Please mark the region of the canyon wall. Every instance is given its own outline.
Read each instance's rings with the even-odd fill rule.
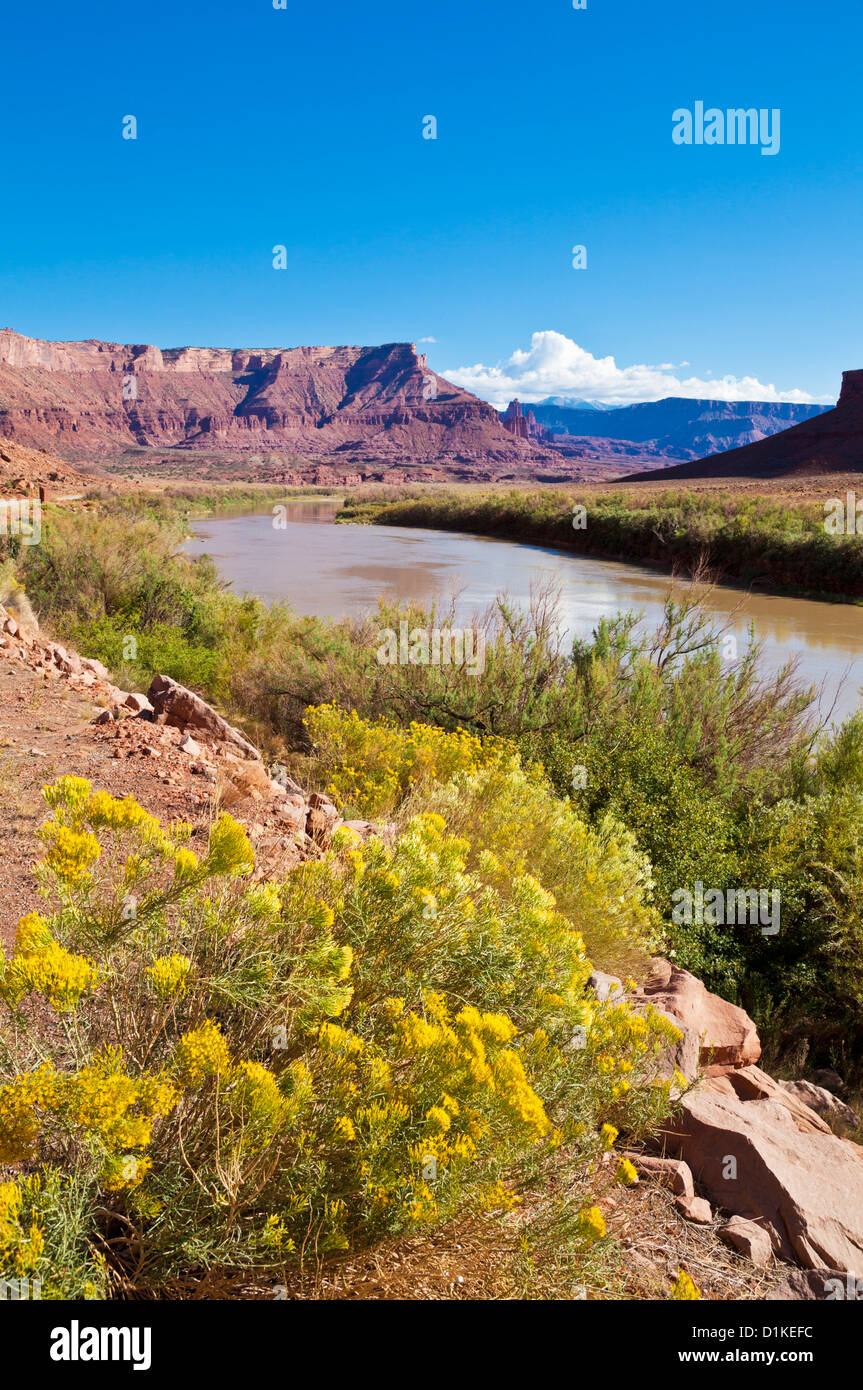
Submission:
[[[515,438],[504,429],[492,407],[431,371],[414,345],[296,347],[287,349],[160,348],[101,341],[49,342],[20,335],[8,328],[0,331],[0,435],[29,447],[45,448],[69,458],[94,459],[138,448],[240,453],[287,452],[300,458],[337,460],[344,466],[363,461],[488,463],[520,469],[543,458],[531,441]]]

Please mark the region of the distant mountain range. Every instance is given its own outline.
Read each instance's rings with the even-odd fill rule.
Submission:
[[[701,458],[760,441],[831,410],[829,405],[762,402],[737,402],[671,397],[658,401],[600,410],[592,403],[562,404],[559,397],[523,407],[532,411],[543,436],[542,441],[577,457],[586,456],[620,461],[638,459],[662,465]]]
[[[843,372],[841,393],[835,408],[819,409],[817,414],[773,436],[723,452],[713,457],[665,468],[629,475],[627,479],[742,477],[767,479],[800,475],[819,475],[837,473],[863,473],[863,369]]]
[[[571,398],[563,396],[548,396],[537,404],[541,406],[552,406],[595,411],[607,411],[617,408],[600,401],[577,398]]]

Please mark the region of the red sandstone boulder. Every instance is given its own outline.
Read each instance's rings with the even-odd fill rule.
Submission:
[[[147,697],[139,692],[134,692],[127,695],[123,704],[135,713],[140,713],[144,712],[153,713],[153,706]]]
[[[745,1011],[712,993],[695,976],[658,957],[653,961],[650,977],[640,993],[642,997],[692,1030],[699,1039],[701,1064],[711,1072],[729,1067],[745,1067],[759,1060],[761,1049],[756,1027]]]
[[[698,1196],[690,1197],[681,1196],[676,1199],[676,1206],[678,1210],[686,1219],[691,1221],[695,1224],[706,1225],[711,1224],[713,1220],[712,1208],[707,1200]]]
[[[82,665],[77,653],[68,650],[59,644],[54,644],[48,651],[58,669],[67,675],[80,675],[82,671]]]
[[[625,993],[622,981],[618,977],[599,970],[595,968],[588,980],[588,984],[593,990],[598,1000],[602,1002],[609,1001],[616,1002],[623,998]]]
[[[855,1302],[862,1296],[855,1279],[846,1275],[844,1271],[794,1269],[786,1271],[781,1281],[762,1296],[767,1301],[841,1301],[845,1298]]]
[[[83,671],[91,673],[99,680],[104,681],[109,681],[109,673],[103,664],[98,659],[82,657],[80,661]]]
[[[838,1121],[852,1128],[860,1127],[860,1119],[856,1112],[828,1090],[805,1080],[785,1081],[777,1082],[780,1088],[826,1120]]]
[[[719,1228],[718,1235],[723,1242],[747,1257],[754,1265],[765,1266],[772,1262],[773,1255],[771,1237],[761,1226],[740,1216],[734,1216],[728,1223]]]
[[[357,835],[361,841],[366,842],[373,838],[379,838],[386,845],[392,845],[395,840],[395,832],[396,828],[393,823],[373,822],[362,820],[353,820],[345,821],[339,820],[335,829],[347,829]]]
[[[798,1130],[808,1133],[831,1134],[830,1126],[794,1092],[787,1089],[757,1066],[730,1070],[711,1078],[711,1089],[720,1090],[729,1095],[736,1095],[742,1100],[772,1100],[783,1106],[791,1115]]]
[[[200,729],[219,742],[232,744],[240,749],[247,758],[258,759],[260,755],[251,743],[196,694],[164,675],[159,674],[154,677],[147,694],[152,707],[160,723],[166,723],[182,729],[189,727]]]
[[[662,1051],[656,1060],[653,1073],[656,1077],[668,1079],[678,1072],[690,1082],[695,1080],[699,1074],[699,1063],[700,1055],[699,1038],[694,1030],[669,1011],[653,1005],[657,1012],[667,1019],[679,1032],[679,1040],[668,1044]]]
[[[683,1097],[680,1114],[667,1124],[665,1136],[669,1149],[688,1163],[699,1185],[716,1205],[756,1223],[768,1232],[775,1250],[807,1267],[846,1271],[863,1270],[863,1150],[835,1136],[818,1116],[755,1067],[713,1078]]]
[[[694,1187],[692,1173],[687,1163],[675,1158],[650,1156],[635,1152],[625,1151],[623,1156],[632,1163],[640,1177],[651,1178],[669,1189],[680,1197],[690,1199],[694,1198]]]
[[[337,806],[326,796],[319,793],[312,793],[309,798],[309,808],[306,820],[306,834],[321,848],[328,848],[333,832],[340,818]]]

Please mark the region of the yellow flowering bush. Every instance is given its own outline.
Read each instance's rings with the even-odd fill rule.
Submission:
[[[100,972],[91,960],[67,950],[52,939],[45,920],[36,913],[29,913],[19,921],[14,952],[9,962],[0,956],[0,995],[9,1002],[16,1003],[31,992],[43,994],[57,1010],[69,1010],[78,1004],[83,994],[99,982]]]
[[[0,1267],[7,1271],[5,1278],[11,1274],[16,1277],[28,1275],[37,1268],[44,1246],[44,1233],[35,1220],[28,1225],[22,1219],[25,1193],[25,1189],[15,1181],[0,1182]]]
[[[90,1296],[87,1290],[136,1292],[203,1267],[283,1269],[311,1247],[320,1257],[471,1210],[490,1220],[518,1210],[522,1191],[563,1159],[588,1174],[622,1129],[641,1135],[667,1111],[670,1086],[652,1074],[671,1027],[661,1016],[599,1001],[585,988],[591,969],[582,933],[538,872],[503,842],[472,844],[475,800],[501,763],[482,765],[470,740],[456,746],[408,730],[397,770],[401,797],[428,775],[451,812],[411,814],[393,844],[337,834],[331,849],[275,883],[253,881],[254,855],[241,825],[224,814],[193,852],[189,826],[163,826],[133,801],[93,790],[83,778],[63,778],[47,789],[46,856],[37,873],[46,911],[22,917],[14,950],[0,976],[0,1161],[11,1170],[0,1236],[42,1279],[49,1296]],[[621,872],[607,843],[583,842],[581,868],[594,876],[579,899],[570,872],[569,899],[596,913]],[[605,1235],[601,1212],[587,1204],[576,1222],[585,1249]],[[501,785],[514,797],[525,773],[507,763]],[[577,846],[577,827],[566,825],[560,842]],[[637,898],[629,897],[623,918],[638,917]],[[70,836],[96,846],[74,853]]]
[[[530,873],[554,894],[558,907],[581,930],[595,965],[622,968],[641,962],[661,938],[658,915],[647,905],[652,885],[649,862],[636,848],[634,836],[610,816],[591,828],[572,802],[555,796],[541,768],[526,768],[518,754],[503,739],[484,742],[462,730],[453,732],[414,722],[405,729],[381,719],[368,721],[330,705],[308,708],[304,721],[327,782],[327,789],[345,813],[374,819],[388,817],[407,801],[408,808],[440,813],[449,828],[468,838],[474,863],[484,854],[488,867],[496,866],[498,889]]]
[[[185,994],[187,978],[191,969],[191,960],[186,956],[175,953],[171,955],[156,958],[147,969],[155,993],[160,1000],[167,1000]]]
[[[659,919],[648,903],[652,883],[649,862],[637,849],[633,835],[609,816],[597,826],[588,825],[572,802],[555,796],[541,768],[526,768],[518,755],[503,749],[480,765],[457,773],[448,783],[432,785],[422,796],[423,808],[442,814],[450,830],[466,837],[471,845],[471,866],[482,859],[500,892],[529,872],[555,897],[557,909],[580,930],[594,965],[620,971],[642,962],[661,938]]]
[[[628,1158],[622,1158],[619,1163],[616,1173],[616,1180],[624,1186],[632,1186],[638,1182],[638,1174],[636,1168]]]
[[[604,1238],[606,1234],[606,1224],[600,1208],[596,1205],[582,1210],[578,1219],[578,1231],[583,1239],[588,1245]]]
[[[218,1077],[230,1070],[232,1062],[229,1050],[219,1028],[210,1021],[206,1021],[198,1028],[185,1033],[181,1038],[174,1053],[174,1064],[178,1074],[186,1086],[197,1088],[209,1079]]]
[[[347,712],[331,704],[307,708],[304,721],[308,734],[328,776],[327,790],[339,806],[351,808],[358,816],[375,818],[390,815],[412,786],[432,781],[447,782],[459,771],[475,768],[489,756],[479,739],[464,731],[452,733],[413,721],[405,730],[384,719],[366,721],[354,710]]]

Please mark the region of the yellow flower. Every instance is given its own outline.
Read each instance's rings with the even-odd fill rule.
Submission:
[[[40,1113],[52,1108],[56,1102],[58,1093],[58,1078],[52,1064],[44,1061],[37,1069],[22,1074],[0,1088],[0,1162],[9,1163],[24,1161],[30,1157],[39,1135],[41,1122]]]
[[[28,952],[49,944],[52,940],[46,920],[34,911],[20,918],[16,932],[15,945],[16,952]]]
[[[319,900],[314,903],[309,910],[308,917],[309,925],[321,931],[328,931],[332,926],[335,919],[333,911],[326,902]]]
[[[625,1186],[631,1186],[638,1182],[638,1177],[637,1170],[629,1159],[622,1158],[618,1166],[615,1179]]]
[[[74,1075],[61,1079],[59,1106],[68,1122],[98,1136],[113,1149],[143,1148],[151,1141],[154,1120],[171,1112],[180,1097],[174,1085],[163,1077],[145,1073],[135,1077],[122,1071],[122,1054],[116,1049],[107,1049]]]
[[[606,1225],[601,1211],[598,1205],[583,1209],[579,1214],[577,1224],[579,1232],[582,1238],[592,1243],[604,1238],[606,1234]]]
[[[515,1036],[517,1029],[508,1016],[501,1014],[483,1013],[481,1020],[480,1027],[483,1034],[488,1040],[501,1044],[506,1044]]]
[[[233,1112],[241,1115],[249,1129],[243,1140],[247,1147],[262,1147],[289,1121],[296,1109],[295,1102],[281,1092],[276,1076],[262,1065],[254,1061],[244,1060],[233,1071],[228,1096]]]
[[[409,1220],[421,1225],[430,1223],[438,1217],[438,1206],[431,1191],[423,1181],[414,1188],[414,1198],[409,1208]]]
[[[250,873],[254,866],[254,854],[243,827],[232,817],[226,813],[222,813],[211,829],[208,853],[206,861],[207,872],[217,876],[242,876]]]
[[[193,1088],[201,1086],[205,1081],[228,1071],[231,1066],[230,1052],[218,1026],[208,1020],[198,1028],[185,1033],[178,1044],[174,1056],[174,1064],[183,1083]]]
[[[482,1210],[509,1212],[522,1203],[522,1198],[505,1187],[499,1180],[482,1194],[480,1204]]]
[[[444,1031],[439,1025],[430,1024],[424,1019],[411,1012],[406,1019],[402,1019],[400,1023],[400,1033],[405,1051],[426,1051],[444,1042]]]
[[[502,1100],[518,1118],[524,1127],[538,1138],[547,1134],[552,1127],[539,1097],[529,1083],[520,1057],[512,1051],[505,1051],[497,1057],[493,1065],[494,1078]]]
[[[180,998],[186,991],[186,985],[192,964],[189,957],[178,954],[156,958],[146,972],[150,978],[157,997],[164,1002],[174,998]]]
[[[364,1049],[363,1040],[356,1034],[344,1029],[332,1022],[323,1023],[318,1032],[318,1037],[322,1046],[335,1053],[348,1056],[360,1054]]]
[[[14,1181],[0,1182],[0,1266],[7,1275],[14,1270],[16,1276],[24,1275],[36,1268],[44,1247],[44,1236],[40,1227],[34,1222],[25,1230],[20,1221],[23,1196],[22,1188]]]
[[[612,1148],[618,1136],[618,1130],[610,1124],[606,1123],[602,1127],[600,1133],[600,1140],[602,1149],[607,1151]]]
[[[100,1177],[101,1186],[106,1191],[114,1191],[131,1190],[139,1186],[152,1166],[152,1161],[148,1156],[132,1155],[111,1155],[104,1163]]]
[[[678,1266],[678,1273],[669,1296],[671,1300],[680,1301],[692,1301],[699,1300],[702,1295],[687,1272]]]
[[[94,834],[75,830],[65,825],[50,821],[38,832],[48,845],[45,861],[49,868],[64,882],[73,886],[80,886],[91,879],[90,867],[101,856],[101,847]]]
[[[187,848],[179,848],[174,855],[175,876],[179,879],[191,877],[197,868],[199,863],[197,855]]]
[[[68,809],[79,814],[86,805],[91,793],[91,783],[86,779],[66,775],[60,777],[54,785],[42,789],[42,797],[52,809]]]
[[[20,918],[16,939],[15,953],[10,963],[0,963],[0,994],[11,1003],[17,1003],[27,992],[43,993],[58,1011],[69,1010],[77,1004],[85,991],[96,986],[102,978],[102,973],[91,960],[68,951],[52,939],[46,921],[34,912]]]

